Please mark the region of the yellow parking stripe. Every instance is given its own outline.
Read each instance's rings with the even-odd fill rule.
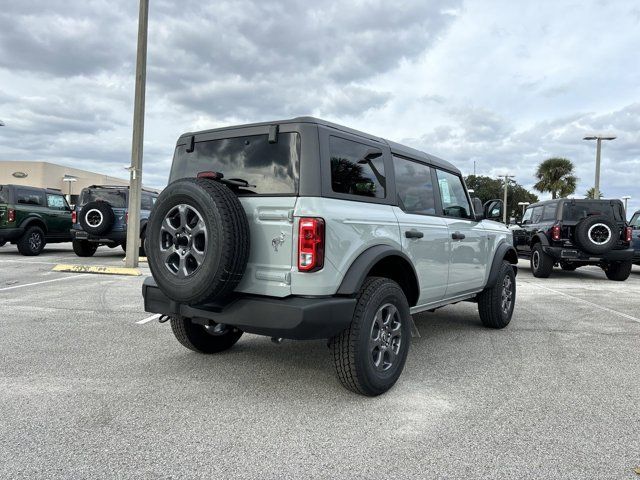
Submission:
[[[62,272],[83,273],[87,273],[111,275],[119,275],[140,276],[141,272],[135,268],[116,267],[98,266],[77,265],[63,264],[58,264],[53,269],[53,271]]]

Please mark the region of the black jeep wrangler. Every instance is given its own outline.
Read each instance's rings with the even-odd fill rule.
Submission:
[[[525,212],[520,226],[513,229],[514,241],[519,257],[530,259],[532,272],[535,277],[548,278],[556,264],[566,271],[572,271],[581,266],[590,265],[600,266],[611,280],[624,281],[629,277],[632,267],[633,249],[631,245],[632,230],[625,218],[624,207],[621,200],[565,199],[557,199],[531,204]]]

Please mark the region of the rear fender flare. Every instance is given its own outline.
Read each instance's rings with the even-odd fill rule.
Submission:
[[[31,226],[35,225],[41,228],[46,235],[48,230],[46,223],[43,218],[36,214],[32,214],[21,222],[20,227],[25,230]]]

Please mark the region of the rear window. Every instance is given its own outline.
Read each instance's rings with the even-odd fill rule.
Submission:
[[[6,186],[0,185],[0,203],[9,203],[9,190]]]
[[[622,203],[614,202],[565,202],[563,209],[563,220],[572,221],[579,221],[589,216],[596,215],[604,215],[614,219],[616,221],[624,221],[625,219]]]
[[[84,205],[93,201],[103,201],[108,203],[115,208],[127,208],[127,201],[126,192],[122,190],[102,189],[97,188],[83,191],[81,196],[80,205]]]
[[[180,145],[176,149],[170,176],[170,182],[187,177],[196,177],[199,172],[209,171],[222,173],[225,179],[239,179],[247,181],[250,186],[239,190],[239,194],[285,195],[298,193],[299,177],[300,138],[297,133],[279,133],[276,143],[269,143],[267,135],[255,135],[199,142],[195,143],[193,152],[186,152],[186,145]]]

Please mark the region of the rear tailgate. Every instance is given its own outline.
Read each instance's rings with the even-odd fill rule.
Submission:
[[[249,224],[250,232],[250,253],[246,270],[242,280],[236,291],[245,293],[283,297],[291,294],[291,273],[293,266],[294,252],[293,237],[293,213],[297,198],[296,196],[276,197],[262,196],[258,197],[242,196],[240,200],[245,210]]]

